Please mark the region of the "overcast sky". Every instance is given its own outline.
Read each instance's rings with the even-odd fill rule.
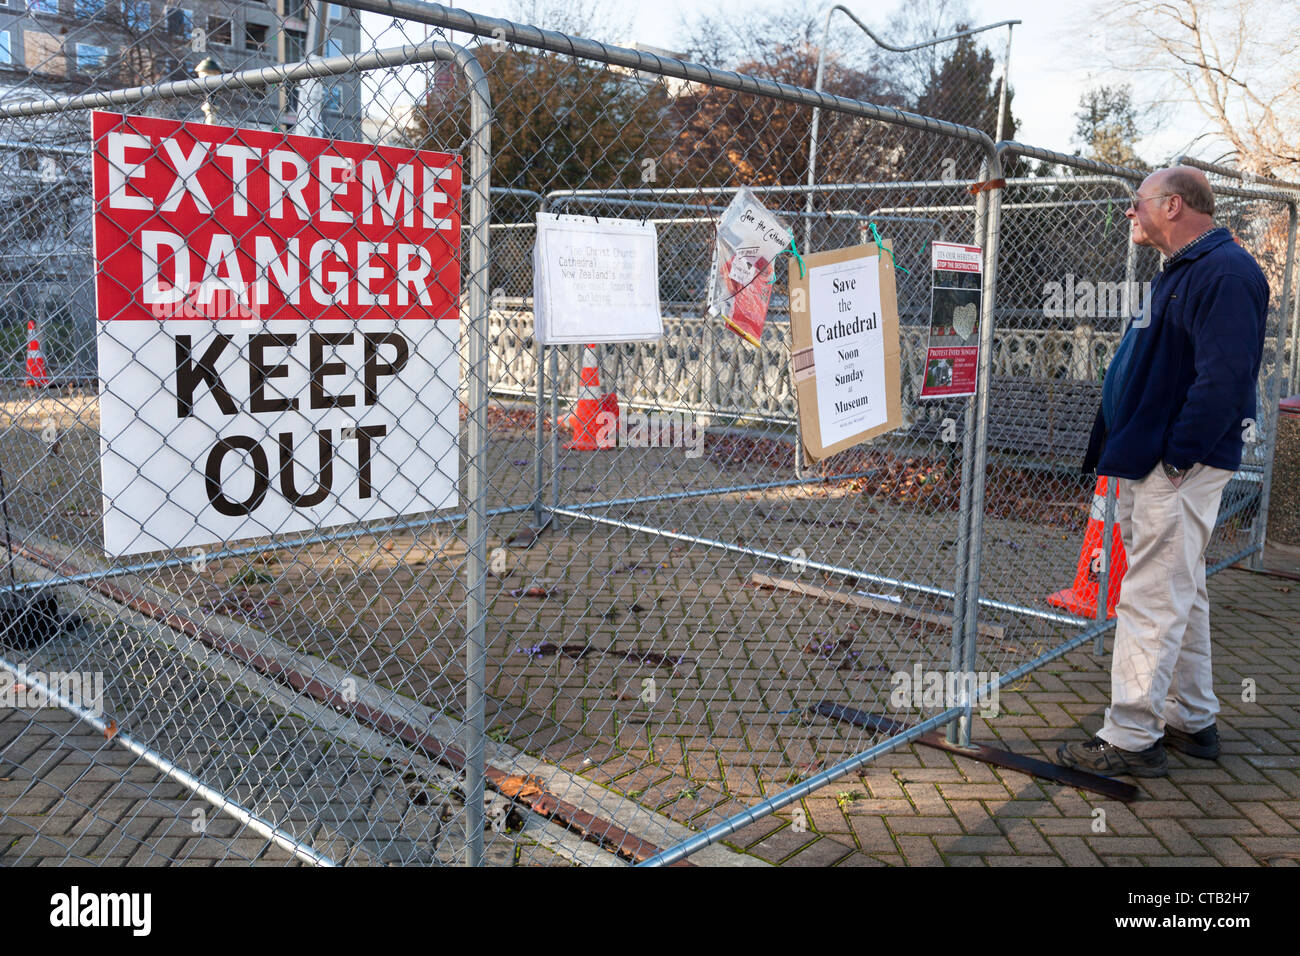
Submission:
[[[1076,148],[1072,140],[1079,99],[1084,90],[1101,82],[1124,79],[1101,72],[1093,54],[1104,37],[1088,36],[1083,11],[1087,8],[1076,0],[968,0],[975,25],[1017,18],[1024,22],[1014,29],[1011,51],[1011,73],[1015,112],[1021,124],[1017,138],[1030,144],[1071,152]],[[597,38],[629,46],[634,40],[672,50],[683,46],[683,14],[692,15],[701,9],[700,0],[608,0],[633,21],[631,36]],[[1206,127],[1204,119],[1191,108],[1166,116],[1162,133],[1139,141],[1137,152],[1150,162],[1158,162],[1178,154]],[[876,3],[851,0],[845,4],[873,29],[888,30],[891,13],[900,6],[892,0]],[[709,10],[743,17],[781,0],[708,0]],[[490,15],[505,16],[516,6],[511,0],[458,0],[453,5]],[[1007,31],[989,32],[989,47],[1000,62]],[[846,18],[839,17],[848,29],[855,29]]]

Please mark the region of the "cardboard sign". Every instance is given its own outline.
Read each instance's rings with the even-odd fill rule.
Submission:
[[[659,291],[656,226],[652,223],[537,213],[537,239],[534,248],[534,309],[536,336],[545,345],[659,340],[663,333]]]
[[[902,425],[899,333],[896,290],[892,260],[873,243],[803,257],[808,271],[801,279],[798,261],[789,262],[792,341],[792,376],[796,386],[804,459],[809,465]]]
[[[976,390],[979,347],[979,321],[981,310],[982,249],[978,246],[935,241],[932,245],[932,299],[931,320],[920,399],[929,399],[973,395]]]
[[[111,556],[194,546],[434,510],[457,502],[460,163],[452,155],[95,112],[93,179],[105,552]]]

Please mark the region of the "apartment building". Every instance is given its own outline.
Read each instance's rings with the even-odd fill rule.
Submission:
[[[307,0],[9,0],[0,0],[0,97],[29,96],[128,86],[193,77],[197,64],[211,57],[222,70],[248,69],[303,59],[307,54],[311,7]],[[219,122],[291,130],[303,122],[301,86],[287,85],[269,95],[233,100]],[[319,124],[312,131],[343,138],[354,138],[360,133],[361,104],[360,83],[351,76],[324,82]],[[354,12],[338,6],[328,6],[321,55],[357,53],[360,42],[360,21]]]
[[[313,9],[307,0],[0,0],[0,101],[24,100],[193,78],[197,67],[210,58],[221,73],[305,59]],[[20,375],[26,320],[35,319],[42,330],[42,342],[55,377],[94,377],[94,305],[90,232],[89,121],[85,112],[0,121],[0,382]],[[350,76],[257,90],[215,93],[205,103],[215,124],[290,131],[355,140],[361,136],[362,98],[359,78]],[[361,41],[360,19],[352,10],[328,5],[319,55],[356,54]],[[140,107],[146,113],[204,122],[204,97],[156,102]]]

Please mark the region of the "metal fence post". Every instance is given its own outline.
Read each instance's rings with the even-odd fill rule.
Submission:
[[[959,512],[952,624],[952,644],[950,652],[950,673],[960,673],[966,656],[966,644],[970,639],[966,629],[966,607],[970,597],[967,573],[975,545],[971,535],[972,483],[976,436],[977,396],[966,399],[965,406],[959,499]],[[986,242],[988,225],[986,192],[980,191],[976,196],[974,225],[972,241],[984,251],[986,276],[988,267]],[[965,717],[959,717],[946,727],[946,736],[949,743],[960,744]],[[980,166],[979,181],[983,183],[988,177],[989,166],[986,159]],[[981,377],[986,373],[982,366],[977,374]]]
[[[487,444],[488,344],[490,269],[489,246],[492,114],[488,79],[477,59],[465,48],[456,48],[456,59],[471,85],[471,137],[468,160],[472,174],[470,202],[470,280],[468,330],[469,377],[468,390],[467,451],[468,467],[466,493],[469,499],[465,574],[467,655],[465,781],[467,862],[473,867],[483,864],[485,813],[485,754],[487,569]]]
[[[1098,576],[1097,622],[1106,622],[1109,616],[1109,592],[1112,556],[1113,534],[1120,478],[1108,477],[1105,501],[1101,563]],[[1137,247],[1133,241],[1131,228],[1128,237],[1125,267],[1124,306],[1125,315],[1121,322],[1121,335],[1126,329],[1132,315],[1135,280]],[[1104,653],[1106,628],[1098,631],[1094,651],[1099,655]]]
[[[1001,188],[988,189],[987,212],[987,237],[984,253],[985,265],[981,314],[980,345],[976,383],[977,389],[974,399],[976,430],[970,501],[970,543],[966,585],[964,668],[965,674],[974,674],[978,642],[977,638],[985,481],[987,465],[989,400],[993,362],[994,333],[1001,212]],[[964,678],[961,682],[966,699],[963,709],[960,745],[969,747],[971,738],[971,681]],[[986,178],[1001,179],[1003,167],[999,150],[990,150]]]
[[[1248,566],[1256,570],[1262,569],[1274,462],[1276,454],[1280,420],[1279,406],[1286,377],[1284,372],[1287,326],[1287,308],[1295,291],[1292,278],[1297,238],[1297,201],[1292,199],[1289,205],[1289,220],[1282,294],[1275,333],[1274,365],[1271,386],[1265,399],[1268,404],[1260,420],[1271,422],[1265,437],[1269,451],[1264,463],[1259,506],[1252,535],[1252,547],[1254,551],[1249,560]]]

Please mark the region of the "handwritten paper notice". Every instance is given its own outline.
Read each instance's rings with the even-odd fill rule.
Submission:
[[[539,213],[534,251],[534,308],[537,336],[544,345],[657,340],[663,333],[659,293],[656,228],[652,223]]]

